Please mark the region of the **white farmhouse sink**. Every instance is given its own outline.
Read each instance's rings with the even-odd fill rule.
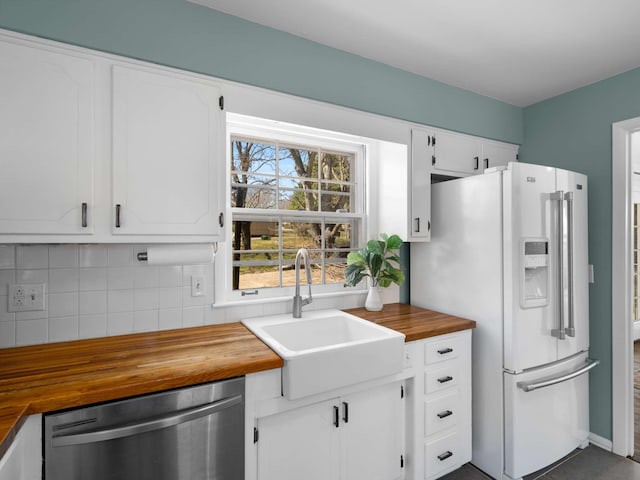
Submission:
[[[283,394],[290,399],[295,399],[399,372],[403,367],[404,335],[395,331],[338,310],[322,310],[303,313],[302,318],[295,319],[289,314],[253,318],[242,320],[243,324],[278,354],[284,361],[283,376]]]

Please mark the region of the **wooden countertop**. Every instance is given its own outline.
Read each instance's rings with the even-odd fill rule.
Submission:
[[[462,318],[410,305],[396,303],[384,305],[383,311],[377,312],[370,312],[363,308],[348,309],[344,311],[405,334],[405,341],[409,342],[469,329],[475,328],[477,322]]]
[[[265,370],[282,367],[284,361],[239,322],[226,324],[166,331],[12,348],[0,349],[0,457],[4,454],[27,415],[69,408],[234,377]]]
[[[239,322],[227,324],[21,347],[0,349],[0,459],[10,445],[27,415],[65,409],[244,375],[283,366],[283,360]],[[345,311],[405,334],[407,342],[468,329],[475,327],[476,322],[408,305],[388,303],[381,312],[368,312],[363,307]]]

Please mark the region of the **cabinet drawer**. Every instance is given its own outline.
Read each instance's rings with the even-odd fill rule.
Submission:
[[[434,440],[426,443],[425,448],[425,478],[431,478],[435,475],[444,470],[455,467],[463,463],[463,455],[459,443],[459,435],[457,431]]]
[[[457,361],[448,361],[439,366],[430,368],[425,372],[425,394],[430,394],[444,390],[457,385],[461,374],[459,364]]]
[[[425,364],[428,365],[455,358],[461,353],[463,346],[461,337],[455,336],[440,341],[430,342],[425,345]]]
[[[455,426],[461,414],[460,409],[460,393],[459,389],[455,388],[443,395],[433,396],[425,402],[425,437],[446,429]]]

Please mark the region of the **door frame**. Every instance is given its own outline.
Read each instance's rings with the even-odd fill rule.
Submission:
[[[640,130],[640,117],[612,123],[612,449],[614,453],[625,456],[634,455],[634,410],[633,387],[633,325],[631,321],[632,302],[631,287],[633,279],[631,266],[632,256],[632,243],[631,239],[632,219],[631,201],[632,197],[631,180],[632,171],[631,158],[631,133]]]

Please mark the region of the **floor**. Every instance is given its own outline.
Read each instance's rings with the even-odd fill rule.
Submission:
[[[577,450],[555,464],[536,473],[526,476],[524,480],[640,480],[640,464],[627,458],[616,455],[590,444],[585,450]],[[468,463],[461,468],[441,478],[441,480],[486,480],[491,478]]]

